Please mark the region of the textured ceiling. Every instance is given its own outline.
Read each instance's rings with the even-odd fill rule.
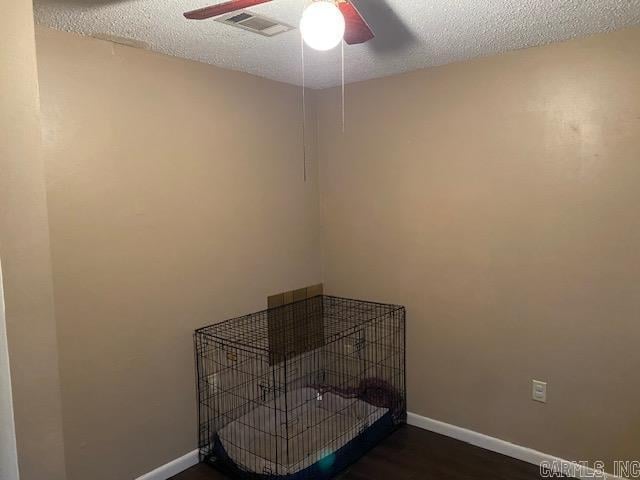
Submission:
[[[640,24],[640,0],[354,0],[378,36],[367,44],[345,47],[346,82],[363,80],[566,39]],[[199,21],[187,20],[181,15],[185,11],[220,2],[213,0],[34,0],[36,21],[46,26],[88,35],[105,34],[130,38],[147,43],[152,50],[295,84],[301,84],[301,42],[297,29],[270,39],[211,20]],[[321,53],[305,49],[307,85],[316,89],[340,84],[340,48]],[[275,0],[271,3],[255,6],[251,10],[297,26],[302,10],[311,0]]]

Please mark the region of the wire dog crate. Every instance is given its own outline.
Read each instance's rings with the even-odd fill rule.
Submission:
[[[329,479],[357,459],[406,420],[405,337],[405,308],[398,306],[319,295],[308,299],[230,320],[199,329],[195,333],[199,414],[199,449],[201,461],[210,463],[234,478],[262,480],[283,479],[292,480]]]

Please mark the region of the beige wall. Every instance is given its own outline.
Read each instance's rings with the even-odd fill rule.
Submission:
[[[637,459],[640,440],[640,386],[638,379],[640,324],[640,214],[640,29],[635,29],[352,85],[347,87],[346,134],[340,133],[339,90],[324,91],[319,98],[319,145],[325,286],[329,293],[403,303],[408,307],[408,365],[410,411],[570,459]],[[545,405],[530,400],[532,378],[549,381],[549,402]]]
[[[40,134],[37,73],[31,1],[15,0],[3,3],[0,20],[0,260],[4,285],[4,300],[18,452],[21,480],[63,480],[64,465],[55,321],[53,305],[47,212],[42,160],[40,153]],[[9,459],[0,454],[0,477],[9,479],[15,474],[15,469],[6,464]],[[7,447],[8,419],[3,416],[1,449]],[[7,385],[0,385],[5,394]]]
[[[313,167],[307,184],[302,179],[301,89],[247,75],[73,35],[39,28],[37,35],[56,310],[58,325],[67,465],[70,480],[108,480],[133,478],[196,448],[196,429],[192,330],[206,324],[266,307],[267,295],[320,282],[317,181]]]

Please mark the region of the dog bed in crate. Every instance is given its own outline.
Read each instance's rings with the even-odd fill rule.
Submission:
[[[289,393],[287,412],[276,406],[286,404],[283,396],[259,406],[239,419],[230,423],[218,432],[216,453],[232,462],[240,470],[248,473],[295,478],[318,478],[304,474],[307,469],[316,464],[327,472],[334,469],[334,465],[338,460],[337,453],[382,418],[390,410],[372,405],[358,398],[347,398],[331,392],[322,393],[314,388],[300,388]]]

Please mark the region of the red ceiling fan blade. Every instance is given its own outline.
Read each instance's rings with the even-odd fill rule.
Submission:
[[[188,19],[202,20],[249,7],[272,1],[273,0],[232,0],[223,3],[202,8],[184,13],[184,16]]]
[[[346,29],[345,27],[344,41],[350,45],[363,43],[369,41],[375,36],[372,30],[353,4],[349,1],[337,3],[345,19]]]

